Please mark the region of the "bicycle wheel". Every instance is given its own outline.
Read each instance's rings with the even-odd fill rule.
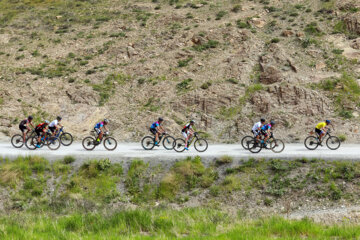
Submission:
[[[25,146],[30,150],[35,150],[36,148],[37,141],[37,137],[35,136],[31,137],[30,137],[26,139]]]
[[[185,149],[185,140],[180,138],[179,138],[175,140],[174,146],[174,150],[177,152],[183,152]]]
[[[334,136],[331,136],[327,139],[326,143],[327,147],[332,150],[335,150],[339,148],[341,144],[340,140],[339,138]]]
[[[84,138],[82,142],[83,147],[87,150],[92,150],[94,149],[96,145],[93,143],[95,143],[95,139],[93,137],[89,136],[85,138]]]
[[[47,145],[50,150],[56,150],[60,147],[61,143],[59,139],[60,138],[55,137],[51,137],[47,139]]]
[[[154,147],[155,146],[154,137],[149,136],[145,136],[142,140],[141,142],[142,146],[145,150],[152,150]]]
[[[309,136],[305,139],[304,143],[305,147],[309,150],[314,150],[319,146],[318,142],[318,138],[317,138],[314,136]]]
[[[248,144],[248,150],[253,153],[258,153],[262,150],[261,143],[254,139]]]
[[[16,148],[21,148],[24,144],[23,140],[23,136],[19,134],[14,135],[11,139],[11,144]]]
[[[105,138],[103,143],[105,148],[110,151],[112,151],[116,149],[117,145],[117,141],[112,137],[107,137]]]
[[[274,140],[270,142],[270,149],[275,153],[279,153],[283,151],[285,147],[285,145],[283,141],[279,139],[274,139]]]
[[[171,136],[166,136],[163,140],[163,145],[166,150],[172,150],[174,147],[175,142],[175,138]]]
[[[241,142],[242,146],[245,150],[249,150],[248,148],[248,144],[255,138],[252,136],[246,136],[242,138]]]
[[[60,136],[60,141],[62,145],[66,146],[70,146],[72,144],[73,140],[73,136],[69,133],[66,132],[64,133]]]
[[[197,139],[194,143],[194,147],[198,152],[202,152],[206,151],[208,147],[208,143],[207,142],[205,139]]]

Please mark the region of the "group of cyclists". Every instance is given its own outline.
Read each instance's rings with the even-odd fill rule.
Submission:
[[[19,128],[22,133],[24,143],[27,135],[31,130],[30,126],[33,127],[37,137],[37,142],[36,147],[40,148],[41,137],[45,136],[47,130],[51,130],[50,131],[53,137],[58,131],[61,126],[62,128],[61,121],[63,117],[59,116],[51,122],[47,120],[35,126],[33,124],[33,116],[29,116],[20,122]],[[275,128],[276,124],[274,120],[271,120],[268,124],[264,118],[261,118],[260,121],[255,123],[250,131],[253,133],[255,139],[266,145],[267,140],[270,138],[272,130]],[[163,117],[159,117],[157,121],[151,124],[149,129],[151,133],[155,136],[155,146],[159,146],[159,139],[160,135],[165,134],[165,130],[162,125],[164,121]],[[100,144],[104,134],[110,130],[106,127],[109,123],[109,119],[105,119],[95,124],[94,130],[97,134],[96,142],[93,144],[97,145]],[[185,140],[185,150],[189,150],[188,145],[189,140],[194,134],[194,128],[195,120],[191,120],[182,128],[181,132]],[[326,120],[326,121],[318,123],[315,128],[315,132],[317,133],[320,143],[324,135],[325,135],[329,125],[331,124],[331,120]]]

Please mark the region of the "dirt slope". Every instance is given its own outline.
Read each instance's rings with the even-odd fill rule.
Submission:
[[[5,135],[11,135],[16,131],[19,120],[30,113],[36,116],[37,121],[62,115],[67,129],[79,137],[86,135],[96,121],[106,117],[111,120],[111,129],[118,140],[137,140],[147,133],[148,126],[159,116],[163,116],[170,131],[177,136],[183,124],[190,118],[197,120],[198,128],[214,141],[233,142],[249,131],[250,126],[261,116],[276,120],[279,124],[276,134],[292,142],[300,141],[319,120],[333,119],[336,126],[336,133],[345,135],[348,141],[354,142],[359,141],[360,88],[358,79],[360,75],[360,7],[358,1],[313,0],[299,1],[248,1],[230,0],[188,1],[184,0],[120,1],[95,0],[69,1],[64,0],[20,1],[15,2],[3,0],[0,5],[0,131]]]

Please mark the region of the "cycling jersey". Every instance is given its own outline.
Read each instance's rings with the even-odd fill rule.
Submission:
[[[255,131],[259,131],[258,130],[261,126],[262,125],[261,122],[256,122],[258,123],[255,123],[252,129],[252,131],[257,132]]]
[[[154,122],[151,126],[150,128],[153,129],[155,129],[160,126],[160,124],[157,120],[157,122]]]
[[[20,126],[26,126],[29,122],[29,120],[27,119],[25,119],[21,121],[19,125]]]
[[[268,124],[264,125],[261,129],[262,131],[266,131],[271,129],[272,125],[271,127],[271,124]]]
[[[100,122],[96,124],[94,128],[97,129],[102,128],[104,126],[104,122]]]
[[[58,120],[56,120],[52,121],[49,125],[49,127],[53,128],[57,126],[58,124]]]
[[[37,125],[35,129],[39,131],[41,131],[45,129],[46,127],[46,123],[42,123],[38,125]]]
[[[326,122],[321,122],[316,125],[316,129],[320,129],[319,130],[325,127],[326,126]]]
[[[189,129],[192,129],[192,127],[190,123],[187,124],[183,127],[182,132],[188,132]]]

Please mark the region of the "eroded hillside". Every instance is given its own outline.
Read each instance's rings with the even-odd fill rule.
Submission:
[[[290,141],[299,141],[319,120],[334,119],[337,134],[343,134],[350,142],[359,140],[360,89],[359,85],[360,67],[360,3],[356,1],[314,0],[299,1],[259,0],[217,0],[202,1],[172,0],[133,1],[83,0],[79,1],[61,0],[14,1],[2,0],[0,4],[0,129],[6,136],[16,131],[19,119],[30,113],[36,116],[36,120],[62,115],[67,129],[79,137],[87,134],[95,122],[106,116],[111,120],[111,128],[118,139],[129,141],[138,139],[146,133],[148,125],[160,115],[167,119],[166,126],[176,135],[189,118],[197,120],[200,129],[210,138],[217,141],[237,141],[260,116],[275,119],[279,124],[277,134]]]

